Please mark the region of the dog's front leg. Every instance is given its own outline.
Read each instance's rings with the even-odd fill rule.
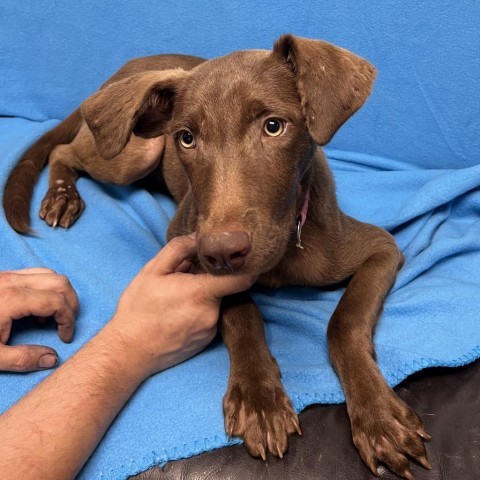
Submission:
[[[394,245],[386,245],[369,255],[353,276],[330,321],[328,329],[328,335],[330,356],[345,391],[347,408],[351,424],[353,440],[366,464],[377,475],[377,461],[382,462],[398,475],[408,479],[413,479],[409,466],[408,457],[414,458],[425,467],[429,467],[422,438],[429,438],[423,427],[422,422],[412,409],[397,396],[384,380],[374,359],[375,355],[372,339],[373,329],[378,319],[384,299],[394,280],[398,269],[402,261],[402,257]]]
[[[224,398],[225,427],[229,436],[237,436],[243,439],[248,450],[254,456],[260,456],[265,460],[267,448],[272,454],[282,457],[287,448],[288,435],[296,431],[301,434],[297,416],[281,383],[281,375],[276,361],[271,354],[266,344],[262,317],[258,308],[246,293],[223,298],[222,307],[221,334],[228,349],[230,360],[230,373],[227,391]]]

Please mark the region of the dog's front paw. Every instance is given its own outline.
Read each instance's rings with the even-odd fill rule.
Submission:
[[[269,385],[246,381],[238,381],[229,387],[224,398],[225,427],[229,437],[237,436],[243,439],[247,449],[252,456],[266,458],[267,448],[272,454],[282,458],[287,449],[289,435],[295,432],[301,434],[298,418],[292,407],[289,399],[284,391],[280,381],[273,382]]]
[[[53,227],[60,226],[64,228],[69,228],[80,216],[85,207],[84,202],[78,193],[75,185],[61,185],[50,188],[42,201],[39,215],[48,225]]]
[[[383,395],[378,395],[374,402],[352,403],[349,407],[349,413],[351,422],[353,441],[363,460],[376,476],[378,463],[381,462],[397,475],[410,480],[414,478],[409,468],[409,457],[414,459],[427,469],[431,468],[426,456],[426,451],[423,439],[431,438],[424,429],[422,422],[416,413],[392,391],[388,390]]]

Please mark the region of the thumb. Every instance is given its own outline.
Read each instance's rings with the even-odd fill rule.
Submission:
[[[0,371],[21,372],[40,370],[55,367],[58,363],[58,355],[56,351],[49,347],[37,345],[28,345],[14,346],[0,345]]]
[[[186,260],[192,259],[196,252],[196,242],[194,236],[188,235],[190,236],[184,236],[176,237],[169,241],[151,261],[146,265],[145,269],[163,275],[174,273],[177,268]]]

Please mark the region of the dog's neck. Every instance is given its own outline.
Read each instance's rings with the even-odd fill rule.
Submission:
[[[308,209],[310,197],[310,191],[309,189],[305,195],[303,204],[301,209],[298,215],[297,232],[297,240],[296,247],[302,249],[304,248],[301,242],[301,232],[307,218]]]

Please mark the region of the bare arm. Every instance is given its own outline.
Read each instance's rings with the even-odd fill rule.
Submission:
[[[195,355],[207,345],[215,335],[221,297],[248,288],[254,280],[249,277],[213,277],[207,274],[195,275],[184,273],[189,267],[188,258],[195,252],[195,241],[187,236],[172,240],[153,260],[147,264],[132,282],[121,297],[114,317],[91,341],[8,411],[0,417],[0,428],[2,439],[0,447],[0,469],[5,478],[42,479],[73,479],[88,458],[119,411],[141,383],[149,376]]]

